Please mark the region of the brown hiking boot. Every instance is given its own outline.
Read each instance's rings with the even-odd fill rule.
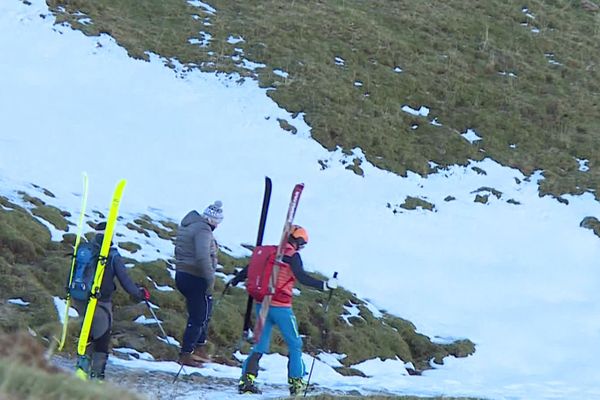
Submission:
[[[220,364],[222,364],[228,366],[234,366],[239,367],[243,364],[237,360],[228,358],[220,355],[216,355],[212,357],[213,362]]]
[[[182,365],[199,368],[203,367],[203,363],[200,361],[195,359],[192,353],[181,353],[179,357],[178,363]]]
[[[212,362],[212,359],[207,350],[207,346],[197,346],[192,353],[192,358],[197,361],[203,363],[207,363]]]

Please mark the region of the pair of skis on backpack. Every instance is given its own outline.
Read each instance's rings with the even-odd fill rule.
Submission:
[[[117,220],[120,203],[127,180],[120,180],[117,184],[111,201],[103,239],[97,257],[96,266],[91,288],[87,287],[76,274],[76,259],[81,241],[84,217],[87,205],[88,185],[88,177],[84,172],[83,177],[84,187],[81,204],[81,208],[71,266],[68,282],[66,301],[61,338],[58,347],[59,352],[63,349],[66,339],[68,327],[69,311],[72,297],[79,298],[85,294],[89,295],[79,338],[77,350],[78,356],[78,367],[87,363],[86,352],[92,323],[100,293],[100,289],[109,253],[115,227]],[[88,379],[86,368],[78,368],[76,370],[76,375],[82,379]]]
[[[270,274],[267,293],[262,300],[260,313],[257,317],[252,334],[253,341],[257,343],[260,338],[269,309],[277,281],[279,270],[279,265],[282,261],[284,254],[284,249],[290,234],[296,212],[303,189],[304,185],[301,183],[294,186],[289,204],[285,221],[281,237],[275,251],[273,263],[268,263],[272,268]],[[272,183],[270,177],[265,177],[265,187],[256,245],[258,249],[262,244],[272,189]],[[250,295],[248,296],[242,336],[238,345],[239,349],[243,342],[250,341],[251,319],[253,299]]]

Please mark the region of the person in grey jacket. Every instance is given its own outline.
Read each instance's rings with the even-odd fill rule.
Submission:
[[[185,298],[188,314],[188,321],[183,335],[182,346],[179,360],[180,364],[198,367],[210,359],[206,353],[206,343],[209,321],[212,309],[212,293],[214,286],[218,247],[213,235],[213,231],[223,220],[222,201],[216,201],[207,207],[202,214],[194,210],[189,212],[183,219],[178,229],[175,245],[176,273],[176,286]]]

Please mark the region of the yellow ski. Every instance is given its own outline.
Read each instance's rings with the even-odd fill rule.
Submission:
[[[92,323],[98,299],[100,295],[100,289],[108,256],[117,219],[121,199],[126,184],[126,180],[120,180],[115,189],[108,216],[106,223],[106,228],[101,247],[90,298],[86,310],[82,326],[78,344],[78,353],[79,357],[78,366],[76,370],[76,375],[83,379],[87,379],[87,373],[86,368],[79,368],[87,363],[86,350]]]
[[[81,204],[80,213],[78,224],[76,240],[75,242],[69,279],[69,286],[72,280],[75,263],[75,258],[82,234],[83,221],[86,209],[88,192],[88,176],[84,171],[83,175],[84,187]],[[58,348],[58,351],[62,351],[65,343],[68,327],[70,303],[71,297],[67,288],[65,311],[61,337]]]

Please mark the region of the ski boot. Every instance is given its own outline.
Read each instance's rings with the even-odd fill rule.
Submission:
[[[262,391],[256,387],[255,383],[256,376],[249,374],[245,374],[240,380],[238,386],[238,392],[241,394],[262,394]]]
[[[308,389],[307,382],[302,379],[303,378],[297,377],[299,378],[288,378],[288,380],[290,396],[304,396]]]
[[[101,381],[105,380],[105,370],[108,358],[108,354],[101,352],[93,352],[92,355],[92,361],[91,365],[90,378]]]
[[[89,356],[87,355],[83,355],[78,358],[75,371],[75,376],[84,381],[88,380],[89,378],[91,364],[91,360]]]

